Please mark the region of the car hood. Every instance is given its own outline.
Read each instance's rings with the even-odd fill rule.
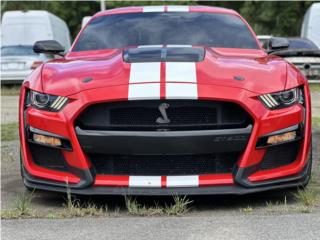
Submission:
[[[267,55],[264,51],[260,50],[226,49],[218,48],[205,48],[205,55],[203,60],[195,63],[197,84],[205,84],[225,86],[248,90],[259,94],[263,93],[280,91],[285,89],[287,73],[287,63],[283,59],[276,56]],[[97,88],[129,84],[130,72],[134,63],[128,63],[123,60],[123,49],[111,50],[79,52],[68,53],[63,59],[57,59],[44,64],[42,71],[42,84],[44,92],[51,94],[66,96],[90,89]],[[140,60],[139,64],[145,64]]]

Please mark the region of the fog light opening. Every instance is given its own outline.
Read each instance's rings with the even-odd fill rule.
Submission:
[[[35,134],[34,132],[33,137],[33,141],[37,143],[51,146],[56,147],[61,147],[62,145],[62,143],[60,139],[58,138],[53,137],[49,136],[42,135],[40,134]]]
[[[260,137],[257,142],[256,147],[257,149],[262,148],[275,146],[281,144],[285,144],[290,142],[297,141],[303,138],[303,126],[302,124],[298,124],[287,128],[276,131]]]
[[[290,131],[292,132],[288,132],[281,134],[275,135],[268,137],[267,142],[267,144],[271,145],[278,144],[285,142],[291,141],[296,139],[297,135],[296,131]]]

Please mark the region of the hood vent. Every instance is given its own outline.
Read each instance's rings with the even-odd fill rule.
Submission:
[[[192,48],[194,47],[145,47],[141,48],[130,48],[123,51],[123,60],[128,63],[151,62],[198,62],[203,61],[205,56],[205,52],[204,48],[198,47]]]

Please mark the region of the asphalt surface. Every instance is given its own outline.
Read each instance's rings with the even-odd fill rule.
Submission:
[[[84,219],[44,220],[37,219],[29,220],[17,220],[19,221],[7,220],[2,222],[2,239],[49,240],[66,240],[109,239],[126,240],[137,239],[141,240],[160,239],[181,239],[188,240],[195,239],[197,240],[214,239],[265,240],[277,240],[300,240],[304,239],[308,240],[319,239],[320,233],[320,218],[318,214],[289,214],[291,215],[273,216],[261,216],[253,215],[231,216],[186,217],[136,218],[88,218]]]

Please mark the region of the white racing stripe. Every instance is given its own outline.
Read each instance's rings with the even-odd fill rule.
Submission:
[[[153,48],[159,47],[163,47],[163,45],[141,45],[137,47],[140,48],[150,48],[155,47]]]
[[[160,62],[148,62],[144,63],[132,63],[131,66],[130,74],[129,83],[136,83],[155,82],[159,82],[160,80]]]
[[[189,176],[167,176],[167,181],[166,186],[169,187],[198,187],[199,185],[199,176],[197,175],[191,175]]]
[[[162,6],[145,6],[147,7],[143,7],[143,12],[164,12],[164,8],[166,7]]]
[[[198,99],[198,95],[197,84],[177,83],[166,83],[166,99]]]
[[[161,176],[129,176],[129,187],[161,187]]]
[[[160,99],[160,83],[149,83],[147,84],[130,84],[129,87],[128,100],[145,100]]]
[[[129,82],[129,88],[128,99],[131,100],[156,99],[160,99],[160,72],[161,62],[152,62],[150,63],[132,63],[131,66]],[[148,83],[152,81],[154,83]]]
[[[166,99],[198,99],[198,94],[196,70],[196,63],[192,62],[165,62],[166,66],[165,79],[166,83],[165,89],[166,95]],[[128,99],[131,100],[156,99],[160,99],[161,62],[147,62],[145,63],[132,63],[130,73],[129,82]]]
[[[188,12],[189,10],[189,6],[168,6],[167,8],[168,12]]]
[[[171,44],[166,46],[169,48],[180,47],[192,47],[192,45],[175,45]]]
[[[196,68],[196,64],[192,62],[166,62],[166,99],[197,99],[198,97],[197,83]]]
[[[197,82],[196,71],[196,66],[194,62],[167,62],[166,65],[166,81],[169,82],[188,82],[195,83]]]

